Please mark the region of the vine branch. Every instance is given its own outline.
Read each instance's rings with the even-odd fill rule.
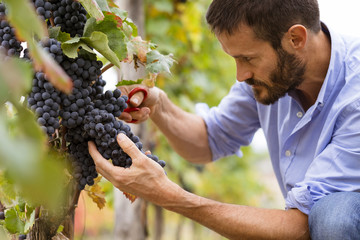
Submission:
[[[102,68],[101,72],[102,74],[115,65],[113,63],[109,63],[109,64]]]

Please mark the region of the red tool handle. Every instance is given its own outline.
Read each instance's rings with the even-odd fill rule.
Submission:
[[[143,102],[147,97],[148,93],[147,90],[141,87],[137,87],[133,89],[132,89],[128,95],[128,100],[127,102],[129,105],[131,97],[136,93],[139,92],[143,92],[144,96]]]
[[[135,93],[139,92],[143,92],[144,96],[143,101],[147,98],[148,93],[146,89],[139,87],[135,87],[137,88],[132,89],[128,95],[128,99],[126,103],[128,104],[130,103],[130,99]],[[128,112],[138,111],[141,109],[137,107],[129,107],[124,110],[124,112],[130,113]],[[139,120],[134,119],[129,123],[134,123],[138,121]]]

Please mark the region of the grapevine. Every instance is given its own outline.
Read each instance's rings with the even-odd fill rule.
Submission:
[[[111,67],[120,67],[120,62],[134,62],[134,66],[145,66],[148,72],[145,82],[153,85],[157,75],[162,72],[167,72],[173,62],[171,55],[165,57],[155,50],[155,45],[136,36],[136,26],[127,17],[126,12],[115,8],[113,2],[109,8],[105,0],[100,8],[95,1],[90,2],[70,0],[24,0],[22,5],[10,0],[4,0],[0,5],[0,55],[9,58],[15,58],[33,66],[33,72],[30,90],[25,95],[25,104],[32,113],[40,130],[47,139],[49,151],[57,153],[66,160],[66,170],[70,173],[68,186],[73,197],[69,206],[61,206],[60,220],[50,223],[58,226],[67,214],[71,213],[75,208],[80,192],[88,186],[94,185],[98,176],[94,162],[88,151],[88,142],[93,141],[102,156],[116,166],[130,168],[132,164],[131,158],[121,149],[116,140],[116,136],[121,133],[126,134],[143,153],[145,153],[141,139],[133,133],[130,126],[118,118],[127,107],[128,98],[118,89],[104,91],[106,82],[103,78],[102,74]],[[26,9],[27,5],[31,6],[37,20],[33,19],[37,28],[33,29],[24,28],[11,13],[17,7]],[[40,216],[40,207],[34,208],[27,204],[26,207],[16,209],[9,206],[4,206],[4,210],[0,209],[0,221],[7,221],[7,212],[14,211],[33,212],[32,221]],[[25,239],[30,229],[28,223],[27,228],[18,230],[8,229],[12,234],[18,234],[19,239]],[[156,162],[161,166],[165,168],[165,162],[154,155],[146,153],[148,157]],[[50,227],[51,231],[48,236],[56,235],[56,228]],[[46,27],[47,31],[43,33],[42,26]],[[12,100],[15,106],[21,106]],[[123,81],[128,84],[132,81]],[[134,82],[140,83],[142,79]]]

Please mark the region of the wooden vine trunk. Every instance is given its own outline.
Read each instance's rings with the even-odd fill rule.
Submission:
[[[36,209],[36,219],[34,224],[28,235],[27,239],[32,240],[74,240],[74,223],[75,209],[76,209],[80,193],[81,192],[73,189],[76,189],[76,184],[72,182],[68,186],[68,194],[64,197],[68,200],[64,204],[64,206],[59,206],[55,212],[51,212],[46,209],[40,207]],[[57,231],[60,225],[64,227],[61,234],[57,234]]]

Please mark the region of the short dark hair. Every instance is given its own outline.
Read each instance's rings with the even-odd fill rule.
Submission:
[[[270,42],[274,49],[278,49],[281,45],[281,39],[291,26],[295,24],[302,24],[308,29],[316,33],[321,30],[319,8],[317,0],[213,0],[206,14],[206,19],[212,30],[215,34],[226,32],[231,35],[242,23],[247,25],[252,28],[259,39]]]

